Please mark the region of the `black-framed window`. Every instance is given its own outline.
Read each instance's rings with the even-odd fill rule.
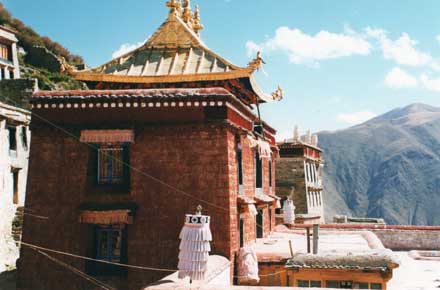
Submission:
[[[127,184],[129,180],[129,170],[128,145],[103,145],[98,148],[97,153],[97,183],[103,185],[120,185]]]
[[[270,160],[268,161],[269,173],[269,187],[272,188],[272,160]]]
[[[112,225],[92,225],[91,228],[93,230],[92,234],[93,240],[88,240],[91,242],[90,247],[90,254],[95,259],[109,262],[120,263],[127,263],[127,226],[123,224],[116,224]],[[126,267],[94,261],[87,261],[86,266],[86,270],[90,275],[107,276],[123,276],[127,275],[127,269]]]
[[[259,154],[256,150],[255,155],[255,188],[260,189],[262,188],[263,180],[262,164],[262,160]]]
[[[8,126],[9,138],[9,150],[14,151],[18,150],[17,149],[16,129],[16,127],[14,126]]]
[[[13,204],[18,204],[19,202],[19,173],[20,169],[14,168],[13,169],[12,167],[11,172],[13,183],[13,192],[12,190],[13,196]]]
[[[97,245],[96,254],[96,259],[103,260],[111,262],[121,262],[122,238],[122,234],[123,226],[117,225],[112,225],[108,226],[98,226],[96,230],[96,247]]]
[[[244,221],[243,217],[240,216],[239,219],[239,238],[240,248],[244,246]]]
[[[326,287],[329,288],[335,288],[348,289],[352,289],[353,287],[353,281],[341,281],[330,280],[326,281]]]
[[[238,144],[237,145],[236,155],[237,159],[237,169],[239,192],[239,194],[243,194],[243,171],[242,152],[242,147],[240,143]]]
[[[28,144],[27,131],[26,126],[22,126],[21,129],[20,136],[21,134],[21,142],[24,150],[27,150],[28,148]]]
[[[321,288],[321,281],[315,280],[297,280],[297,285],[298,287],[311,288]]]
[[[259,209],[255,218],[256,224],[256,238],[263,238],[263,231],[264,227],[263,218],[263,210],[261,209]]]

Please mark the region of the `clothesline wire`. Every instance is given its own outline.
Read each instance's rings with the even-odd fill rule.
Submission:
[[[79,255],[57,250],[35,245],[30,243],[24,242],[22,240],[21,244],[30,248],[54,253],[72,257],[80,259],[92,261],[101,263],[130,268],[136,269],[147,270],[155,271],[168,272],[175,272],[179,270],[177,269],[157,268],[153,267],[149,267],[139,266],[109,261],[96,259]]]
[[[30,248],[45,255],[49,256],[48,254],[40,251],[45,251],[80,259],[92,261],[107,264],[118,266],[135,269],[152,271],[165,272],[175,272],[180,271],[177,269],[165,268],[147,267],[128,264],[113,262],[108,261],[104,260],[100,260],[83,256],[61,251],[39,246],[24,242],[19,243]],[[278,275],[287,271],[286,270],[268,274],[262,274],[258,277],[264,277]],[[231,265],[232,264],[229,260],[228,262],[221,266],[221,268]],[[248,276],[240,276],[234,275],[233,278],[245,278]],[[55,259],[54,257],[51,258]]]
[[[101,281],[100,281],[93,277],[68,264],[48,254],[36,249],[32,249],[34,250],[40,254],[46,257],[57,264],[65,268],[66,268],[74,273],[90,282],[95,285],[103,289],[108,290],[117,290],[117,289],[110,286]]]
[[[118,158],[114,158],[117,161],[136,172],[149,178],[160,184],[169,188],[179,193],[192,198],[207,205],[226,211],[230,211],[227,208],[219,206],[214,203],[210,202],[186,192],[186,191],[179,189],[168,183],[139,169],[132,166],[128,163],[123,160]],[[63,132],[67,135],[79,141],[81,140],[74,134],[61,127],[39,115],[31,111],[31,115],[35,116],[44,122],[59,130]],[[21,105],[19,103],[7,97],[4,97],[8,100],[17,106]],[[83,144],[85,144],[93,149],[96,149],[96,146],[86,142]],[[106,157],[114,157],[110,155],[110,154],[103,152]]]
[[[126,166],[131,169],[171,189],[172,189],[178,193],[185,195],[203,203],[211,206],[225,211],[229,211],[229,208],[222,207],[186,192],[186,191],[177,188],[170,184],[139,169],[132,166],[128,163],[121,159],[117,158],[115,160]],[[63,132],[67,135],[79,141],[81,140],[74,134],[68,131],[62,127],[57,125],[43,117],[31,111],[31,115],[35,116],[44,122],[57,129]],[[18,107],[19,103],[7,97],[4,97],[8,100],[12,102]],[[84,143],[93,149],[96,149],[96,147],[89,143]],[[103,152],[103,155],[114,158],[110,154]],[[257,224],[257,227],[263,228],[261,225]],[[48,218],[46,217],[40,216],[40,218]]]

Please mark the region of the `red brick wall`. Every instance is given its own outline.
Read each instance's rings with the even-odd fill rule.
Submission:
[[[128,264],[176,269],[177,265],[178,245],[178,234],[183,225],[185,213],[193,213],[198,203],[204,207],[203,213],[212,216],[211,228],[213,235],[212,254],[219,254],[231,259],[232,250],[230,241],[236,234],[231,225],[236,224],[236,217],[234,193],[230,193],[227,142],[227,127],[220,125],[204,125],[161,126],[137,128],[135,142],[130,147],[130,165],[140,171],[131,170],[131,193],[126,195],[94,195],[90,192],[87,177],[91,154],[89,147],[62,132],[39,128],[33,132],[26,206],[40,215],[49,216],[47,221],[25,216],[23,240],[37,245],[86,256],[90,250],[91,239],[88,225],[78,223],[79,209],[80,204],[86,202],[110,203],[132,201],[137,203],[138,207],[133,224],[128,226]],[[22,282],[22,288],[39,290],[48,289],[81,289],[90,284],[72,274],[26,248],[23,248],[21,268],[19,275]],[[170,273],[161,273],[130,269],[128,273],[129,289],[137,289],[156,279]],[[141,172],[145,172],[177,188],[224,209],[217,208],[179,193],[153,180]],[[84,262],[61,257],[62,259],[84,271]],[[235,210],[230,214],[228,208]]]

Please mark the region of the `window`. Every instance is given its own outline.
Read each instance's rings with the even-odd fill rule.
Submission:
[[[310,281],[310,287],[317,288],[321,288],[321,281]]]
[[[272,229],[272,206],[269,206],[269,210],[268,208],[269,214],[269,230],[271,233]]]
[[[7,60],[9,60],[9,50],[8,46],[4,45],[5,44],[0,44],[0,58]]]
[[[269,185],[271,191],[272,189],[272,160],[269,160]]]
[[[243,173],[242,154],[242,149],[241,144],[238,144],[237,147],[237,162],[238,178],[239,194],[243,194]]]
[[[111,262],[121,262],[122,235],[122,226],[116,225],[111,225],[109,226],[99,226],[97,229],[97,252],[96,259],[103,260]]]
[[[106,146],[98,149],[98,184],[105,184],[109,185],[116,184],[124,184],[128,183],[128,179],[129,167],[127,166],[128,162],[128,146]]]
[[[352,289],[353,287],[353,281],[326,281],[326,287],[329,288],[335,288],[348,289]]]
[[[310,288],[308,287],[320,288],[321,286],[321,281],[317,281],[311,280],[312,281],[306,280],[297,280],[297,286],[299,287]]]
[[[94,225],[90,228],[93,239],[90,240],[90,245],[88,249],[90,256],[96,259],[110,262],[121,263],[127,263],[127,227],[124,225],[115,224],[113,225]],[[86,261],[86,272],[92,275],[103,276],[127,276],[127,267],[93,261]]]
[[[12,190],[13,196],[13,204],[18,204],[19,200],[19,192],[18,188],[19,180],[19,169],[12,168],[11,171],[13,182],[13,192]]]
[[[27,135],[27,131],[25,126],[22,126],[21,129],[21,139],[22,145],[24,150],[27,150],[28,146]]]
[[[16,127],[14,126],[10,126],[8,127],[9,135],[9,150],[14,151],[16,151],[17,147],[16,132]]]
[[[257,189],[261,189],[262,187],[263,180],[262,169],[262,161],[260,157],[258,152],[255,152],[255,186]]]
[[[359,284],[358,282],[358,287],[356,288],[361,289],[369,289],[369,283],[360,282]]]
[[[263,210],[259,209],[257,214],[256,217],[256,237],[259,238],[263,238]]]
[[[239,221],[239,236],[240,248],[244,246],[244,221],[243,217],[240,216]]]
[[[382,289],[382,284],[378,283],[371,283],[370,285],[370,289]]]

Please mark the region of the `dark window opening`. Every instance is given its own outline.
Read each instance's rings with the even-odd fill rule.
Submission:
[[[11,170],[13,181],[13,204],[18,204],[19,200],[19,170],[15,169],[13,169]]]
[[[329,280],[331,281],[326,281],[326,287],[329,288],[334,288],[349,289],[353,289],[353,281],[333,281]]]
[[[263,179],[262,170],[262,160],[261,160],[258,152],[255,152],[255,187],[258,188],[262,188]]]
[[[269,230],[271,233],[272,229],[272,208],[273,207],[269,206]]]
[[[310,281],[310,287],[315,288],[321,288],[321,281],[312,281],[314,280]]]
[[[263,210],[258,210],[258,212],[256,216],[256,237],[259,238],[263,238]]]
[[[264,134],[263,133],[263,128],[262,123],[258,122],[259,123],[254,123],[253,130],[254,132],[259,134],[260,135]]]
[[[269,160],[269,186],[272,187],[272,160]]]
[[[117,263],[127,263],[127,234],[125,225],[98,225],[94,227],[94,243],[95,247],[94,252],[94,259]],[[103,276],[109,275],[114,276],[126,275],[127,272],[125,267],[109,264],[97,262],[89,261],[86,266],[87,271],[91,274]]]
[[[16,127],[10,126],[9,128],[8,126],[9,136],[9,150],[15,151],[17,148],[16,131]]]
[[[239,236],[240,248],[244,246],[244,221],[242,217],[240,217],[239,222]]]
[[[239,194],[243,194],[243,173],[242,154],[242,149],[241,144],[238,144],[237,147],[237,164],[238,176]]]
[[[127,184],[129,179],[128,154],[128,146],[108,146],[106,147],[102,147],[98,149],[98,173],[97,171],[98,179],[98,184],[109,185],[118,185]]]
[[[22,145],[25,150],[27,150],[28,146],[26,127],[24,126],[22,127],[21,128],[21,139]]]
[[[321,288],[321,281],[309,280],[297,280],[297,286],[299,287],[310,288],[308,287],[317,288]]]

